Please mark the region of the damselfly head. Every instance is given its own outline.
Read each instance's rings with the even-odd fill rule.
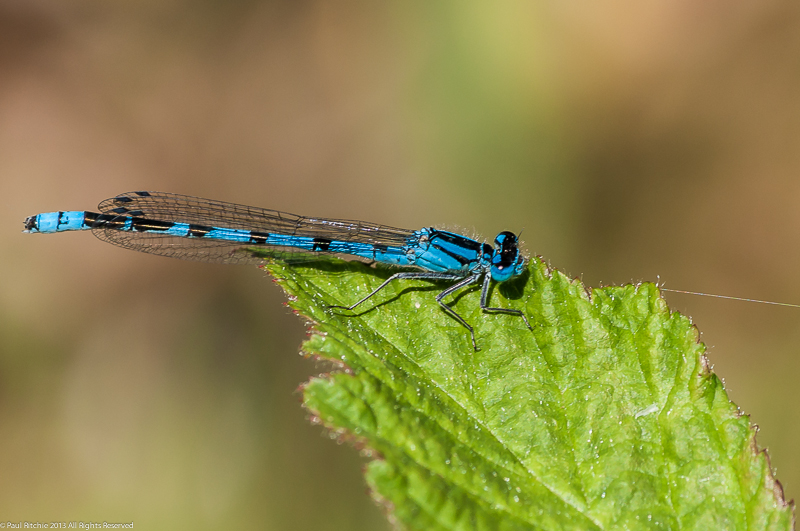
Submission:
[[[500,282],[507,280],[521,273],[524,268],[524,260],[521,255],[518,246],[518,238],[513,232],[505,231],[497,235],[494,241],[494,251],[491,263],[491,275],[493,280]]]

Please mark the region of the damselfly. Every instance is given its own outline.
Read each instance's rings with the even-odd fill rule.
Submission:
[[[493,246],[458,234],[429,227],[416,230],[408,230],[358,221],[307,217],[271,210],[168,193],[139,191],[119,195],[99,203],[99,213],[86,211],[64,211],[44,213],[29,217],[25,221],[26,233],[45,233],[90,230],[101,239],[124,248],[183,259],[227,263],[259,263],[264,259],[258,249],[332,254],[356,257],[390,265],[413,267],[418,270],[397,272],[368,294],[351,305],[331,307],[353,310],[395,280],[410,279],[454,282],[435,297],[441,308],[469,331],[474,351],[478,350],[473,327],[442,299],[483,279],[480,298],[480,310],[520,316],[528,328],[533,330],[522,310],[488,306],[490,281],[503,282],[522,274],[525,262],[518,247],[518,238],[514,233],[505,231],[496,236]]]

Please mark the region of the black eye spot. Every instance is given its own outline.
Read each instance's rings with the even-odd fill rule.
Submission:
[[[516,235],[508,231],[505,231],[498,234],[495,240],[496,255],[499,259],[495,262],[495,266],[499,271],[508,266],[513,266],[519,256],[519,252],[517,246],[518,239]]]

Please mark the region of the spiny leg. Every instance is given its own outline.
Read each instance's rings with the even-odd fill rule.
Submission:
[[[445,273],[423,272],[402,272],[394,274],[390,277],[374,290],[366,296],[352,305],[348,306],[340,305],[333,305],[328,308],[336,308],[349,310],[353,310],[361,304],[369,299],[388,285],[391,281],[399,279],[437,280],[455,280],[463,278],[463,276]]]
[[[492,311],[506,313],[516,315],[522,317],[526,325],[531,331],[533,330],[525,314],[520,310],[508,308],[492,307],[487,306],[488,293],[491,277],[487,272],[485,275],[481,293],[480,306],[483,311]]]
[[[479,351],[476,342],[473,327],[469,324],[453,309],[442,301],[443,298],[452,293],[468,285],[476,282],[479,278],[481,274],[474,274],[466,278],[447,288],[436,296],[436,300],[445,311],[463,325],[470,332],[474,350],[475,352]]]

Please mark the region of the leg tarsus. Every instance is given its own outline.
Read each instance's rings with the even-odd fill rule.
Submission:
[[[525,314],[521,310],[509,308],[491,307],[487,307],[488,292],[491,278],[488,272],[484,275],[484,280],[481,293],[480,307],[484,311],[489,311],[505,313],[520,316],[530,331],[534,331],[533,330]]]

